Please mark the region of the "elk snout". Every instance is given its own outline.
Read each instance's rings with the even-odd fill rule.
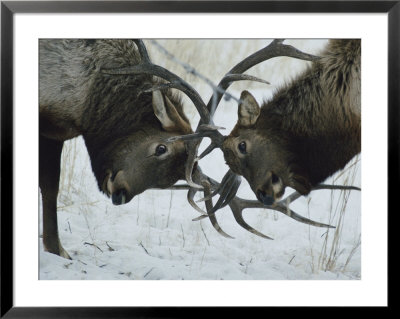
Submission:
[[[126,197],[127,193],[125,189],[120,189],[113,193],[112,194],[112,202],[114,205],[118,205],[125,204],[126,202]]]
[[[109,178],[107,182],[107,190],[110,195],[111,195],[112,203],[115,205],[121,205],[126,203],[130,201],[133,196],[130,196],[130,188],[126,180],[124,175],[125,175],[123,171],[119,171],[113,176],[109,177]]]
[[[284,192],[284,186],[281,179],[276,174],[272,173],[271,173],[267,181],[263,186],[258,188],[256,192],[256,195],[259,201],[263,203],[265,205],[272,205],[282,197]]]
[[[273,196],[269,195],[264,191],[262,190],[258,190],[257,192],[257,196],[258,200],[262,202],[265,205],[271,205],[273,204],[275,200]]]

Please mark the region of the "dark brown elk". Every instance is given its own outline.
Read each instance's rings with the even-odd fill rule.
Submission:
[[[60,158],[64,141],[82,135],[90,157],[92,168],[100,190],[110,197],[115,205],[127,203],[136,195],[150,188],[168,188],[180,179],[185,179],[185,165],[188,155],[185,142],[179,140],[168,142],[167,138],[192,132],[189,122],[184,114],[181,100],[166,87],[161,90],[162,84],[153,75],[163,78],[168,78],[168,71],[151,64],[143,43],[136,40],[64,40],[42,39],[39,43],[39,181],[43,202],[43,242],[46,251],[65,257],[70,258],[60,243],[57,222],[57,200],[60,171]],[[125,75],[111,75],[106,72],[127,67],[140,68]],[[181,89],[182,82],[169,85]]]
[[[252,95],[246,91],[242,92],[238,112],[238,122],[230,134],[223,142],[222,148],[226,162],[232,171],[245,177],[259,201],[266,205],[274,205],[282,196],[287,185],[303,195],[308,194],[314,187],[345,166],[361,149],[360,62],[361,44],[360,40],[331,40],[319,59],[313,62],[312,66],[290,83],[277,90],[271,100],[263,102],[261,108]]]

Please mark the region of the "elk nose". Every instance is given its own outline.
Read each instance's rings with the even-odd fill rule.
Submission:
[[[126,194],[127,194],[125,189],[120,189],[118,190],[112,194],[112,202],[114,205],[118,205],[125,204],[126,202]]]
[[[266,194],[264,191],[260,190],[257,191],[257,196],[259,200],[260,201],[265,205],[272,205],[274,202],[274,197]]]

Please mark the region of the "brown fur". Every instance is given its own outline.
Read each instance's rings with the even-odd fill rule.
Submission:
[[[232,170],[246,178],[256,195],[261,191],[275,200],[283,194],[285,186],[289,186],[304,194],[308,194],[313,187],[344,167],[361,149],[360,65],[361,47],[360,40],[331,40],[320,59],[291,83],[277,90],[272,99],[263,103],[258,117],[253,125],[243,125],[247,120],[240,118],[249,112],[256,113],[258,106],[245,91],[242,95],[243,99],[248,99],[250,107],[239,107],[239,121],[225,142],[223,150],[226,161]],[[245,141],[250,149],[246,155],[241,154],[237,148],[240,141]],[[279,178],[272,184],[271,179],[272,173]]]

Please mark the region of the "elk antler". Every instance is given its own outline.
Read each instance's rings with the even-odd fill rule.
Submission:
[[[193,219],[194,222],[205,218],[209,218],[214,228],[223,236],[229,238],[233,238],[221,229],[216,218],[216,211],[224,206],[229,205],[236,221],[239,225],[248,231],[256,235],[266,239],[272,239],[271,237],[267,236],[255,229],[246,222],[243,217],[243,211],[247,208],[259,208],[275,210],[286,215],[291,218],[302,223],[318,227],[335,228],[334,226],[314,221],[298,214],[289,208],[289,204],[302,196],[297,191],[288,196],[272,206],[267,206],[255,200],[245,200],[234,195],[223,203],[219,208],[215,209],[218,203],[213,207],[212,204],[211,188],[215,191],[222,188],[222,181],[221,184],[202,173],[200,168],[198,168],[193,175],[196,182],[200,180],[204,188],[205,198],[203,199],[206,204],[207,213],[203,212],[193,201],[194,196],[197,191],[188,185],[178,185],[171,187],[174,189],[189,189],[189,193],[191,193],[191,205],[202,214],[198,217]],[[339,185],[319,185],[312,190],[323,189],[360,189],[356,187],[347,187]],[[228,172],[225,176],[233,176],[233,173]]]

